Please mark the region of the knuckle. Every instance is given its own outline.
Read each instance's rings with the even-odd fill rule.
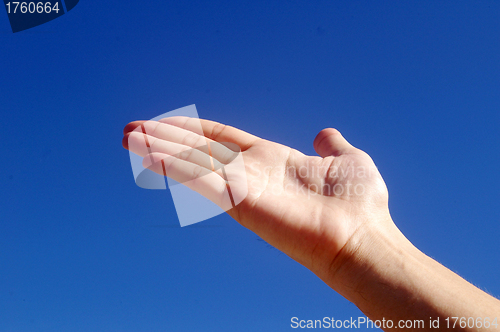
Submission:
[[[223,153],[221,163],[227,164],[227,163],[231,162],[234,158],[235,153],[229,150]]]
[[[200,166],[195,166],[195,167],[192,172],[192,178],[195,179],[199,178],[202,174],[203,172],[203,168]]]
[[[179,155],[181,159],[186,160],[190,160],[195,150],[193,149],[189,149],[182,151]]]
[[[187,134],[182,138],[181,143],[183,145],[191,146],[195,144],[193,143],[196,143],[197,139],[195,138],[193,134]]]
[[[191,147],[195,147],[200,146],[205,144],[205,138],[198,135],[194,133],[189,133],[184,136],[181,141],[181,144],[184,145]]]
[[[218,123],[213,127],[212,132],[212,139],[217,140],[226,129],[227,126],[223,124]]]

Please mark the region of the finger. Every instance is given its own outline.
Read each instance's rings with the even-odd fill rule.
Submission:
[[[162,140],[180,144],[193,148],[206,145],[207,140],[204,136],[192,131],[187,130],[179,127],[164,123],[156,121],[147,121],[142,124],[140,128],[136,128],[133,132],[142,132],[148,135]]]
[[[134,121],[129,123],[124,127],[123,132],[124,136],[122,140],[122,146],[126,149],[128,150],[129,149],[128,138],[129,133],[133,132],[134,131],[144,123],[146,121]]]
[[[125,135],[130,132],[134,131],[134,130],[145,122],[147,121],[134,121],[129,123],[124,127],[123,134]]]
[[[126,135],[128,149],[132,152],[142,157],[146,156],[149,154],[158,152],[163,154],[172,156],[192,163],[203,167],[210,170],[215,170],[219,169],[223,166],[220,161],[211,157],[207,145],[201,150],[176,143],[162,140],[155,137],[136,132],[134,131]]]
[[[227,189],[226,181],[216,173],[198,165],[161,153],[153,153],[146,156],[143,161],[143,166],[161,175],[167,176],[204,196],[222,208],[227,210],[233,207]]]
[[[338,156],[347,152],[351,151],[355,149],[351,144],[347,142],[338,130],[331,128],[326,128],[319,132],[315,139],[313,144],[315,150],[321,157],[334,156]]]
[[[233,160],[240,151],[239,146],[229,143],[222,144],[211,140],[202,135],[200,135],[195,132],[178,127],[170,124],[153,121],[137,121],[130,124],[129,128],[136,127],[133,131],[126,134],[122,142],[125,148],[126,148],[143,157],[146,153],[159,152],[170,154],[169,150],[151,149],[154,145],[165,147],[165,144],[158,141],[169,142],[185,146],[190,149],[197,149],[214,158],[219,162],[223,164],[227,164]],[[201,127],[200,125],[198,131],[201,132]]]
[[[238,145],[241,149],[243,151],[247,150],[253,143],[259,139],[258,137],[233,127],[225,125],[212,121],[179,116],[177,117],[173,117],[161,119],[160,122],[172,125],[191,131],[197,130],[200,122],[205,137],[218,142],[229,142]]]

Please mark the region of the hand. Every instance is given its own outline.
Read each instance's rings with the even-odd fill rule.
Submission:
[[[125,129],[124,147],[143,157],[145,166],[160,174],[164,174],[164,168],[167,163],[166,174],[179,182],[187,183],[190,187],[228,210],[228,214],[272,245],[307,267],[325,280],[336,267],[335,262],[343,248],[346,253],[353,251],[357,243],[352,243],[353,249],[345,249],[355,233],[365,233],[374,228],[393,225],[388,212],[388,195],[384,182],[370,157],[362,151],[353,147],[334,129],[324,129],[315,138],[314,147],[319,156],[307,156],[294,149],[262,139],[232,127],[210,121],[181,117],[171,117],[159,121],[138,121],[128,124]],[[232,208],[223,204],[220,188],[224,182],[220,167],[212,165],[206,146],[208,141],[213,151],[213,162],[224,165],[231,154],[224,146],[216,143],[228,142],[235,144],[241,149],[244,161],[248,193],[239,204]],[[198,131],[200,120],[204,136]],[[235,185],[231,185],[233,193],[238,191]],[[145,137],[150,147],[146,148]],[[188,182],[196,177],[200,180]],[[233,175],[233,183],[237,181]]]
[[[173,117],[158,121],[135,121],[125,127],[124,147],[144,158],[143,165],[155,172],[171,177],[207,197],[227,211],[232,217],[268,242],[308,268],[335,290],[358,306],[370,319],[384,322],[388,320],[396,324],[410,320],[425,322],[431,318],[462,317],[497,317],[500,312],[500,302],[469,283],[419,251],[398,231],[389,214],[387,189],[371,158],[365,153],[353,147],[335,129],[324,129],[315,138],[314,147],[319,156],[307,156],[294,149],[262,139],[237,129],[211,121],[180,117]],[[232,167],[233,161],[242,156],[244,168]],[[425,331],[434,331],[430,325],[421,325]],[[392,327],[388,325],[381,328],[388,331]]]

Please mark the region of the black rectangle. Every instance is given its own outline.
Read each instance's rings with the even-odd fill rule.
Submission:
[[[52,20],[64,14],[64,9],[61,0],[35,1],[12,1],[4,0],[5,8],[7,12],[12,30],[14,33],[28,29],[42,24]]]

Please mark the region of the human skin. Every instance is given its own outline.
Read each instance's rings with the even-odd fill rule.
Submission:
[[[418,330],[437,330],[429,326],[429,320],[440,318],[440,330],[446,329],[445,318],[450,317],[464,317],[500,319],[500,301],[480,290],[421,252],[409,242],[394,224],[388,209],[388,192],[383,180],[370,156],[349,144],[337,130],[330,128],[322,130],[314,140],[314,147],[319,156],[307,156],[292,148],[260,138],[235,128],[210,121],[183,117],[173,117],[155,121],[134,121],[125,126],[123,143],[124,147],[144,158],[144,167],[179,180],[226,209],[230,216],[269,243],[309,269],[336,291],[352,302],[372,320],[392,320],[396,325],[399,320],[423,320],[426,324]],[[221,153],[207,156],[207,151],[198,147],[209,144],[215,152],[217,147],[225,148],[216,142],[230,142],[240,147],[245,167],[245,177],[248,193],[237,206],[226,208],[221,198],[226,182],[219,169],[201,160],[213,160],[224,165],[227,154]],[[201,123],[204,136],[196,130]],[[500,330],[493,326],[479,330]]]

